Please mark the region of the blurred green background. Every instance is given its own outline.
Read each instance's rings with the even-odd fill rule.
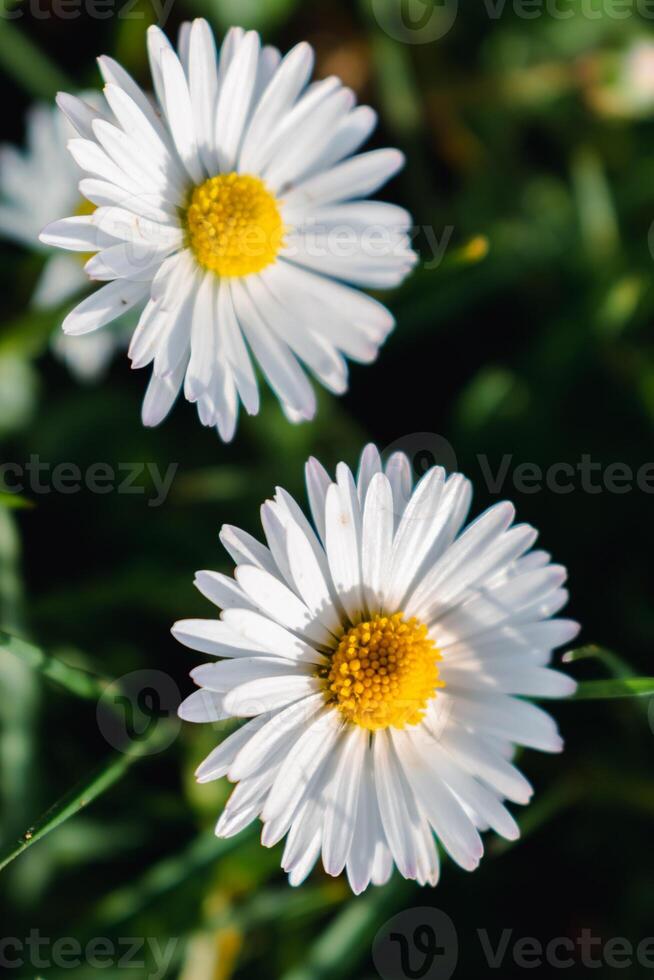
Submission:
[[[447,440],[456,463],[476,484],[475,511],[496,499],[478,455],[494,473],[511,456],[502,494],[541,531],[540,543],[569,568],[571,600],[567,613],[583,623],[582,641],[611,649],[637,674],[653,673],[652,495],[638,488],[612,493],[601,482],[609,464],[623,463],[635,470],[654,459],[654,294],[650,227],[654,217],[654,20],[598,0],[560,0],[556,11],[526,18],[513,4],[404,4],[405,28],[398,19],[399,0],[305,3],[293,0],[177,0],[164,27],[172,37],[183,19],[205,14],[219,33],[232,22],[257,28],[284,50],[302,38],[316,45],[319,75],[338,74],[381,114],[373,145],[400,145],[408,166],[383,194],[412,209],[425,262],[403,288],[387,299],[399,323],[374,367],[352,366],[350,392],[339,401],[321,392],[317,421],[292,428],[269,395],[258,419],[241,418],[235,444],[225,448],[184,402],[158,431],[142,430],[138,415],[146,381],[121,355],[98,385],[80,386],[48,351],[60,314],[25,314],[42,260],[17,246],[1,243],[0,461],[25,464],[34,453],[47,463],[179,465],[169,498],[162,507],[148,507],[151,486],[139,493],[0,495],[0,628],[28,639],[62,661],[107,679],[139,671],[165,671],[184,695],[192,689],[187,671],[198,661],[169,637],[175,619],[212,614],[191,584],[195,569],[230,569],[216,536],[223,521],[259,532],[258,507],[278,483],[303,498],[302,465],[311,452],[331,468],[341,458],[354,465],[364,441],[431,450],[431,432]],[[450,915],[460,936],[459,976],[481,976],[488,969],[475,930],[487,929],[496,945],[503,929],[546,942],[592,929],[595,936],[638,941],[652,934],[653,713],[644,699],[554,704],[568,746],[562,758],[526,752],[520,762],[537,789],[535,803],[520,815],[524,837],[511,847],[487,836],[487,856],[473,877],[446,863],[437,890],[421,890],[395,876],[387,887],[353,900],[345,883],[316,871],[300,890],[290,890],[279,868],[280,849],[261,849],[255,829],[230,842],[215,842],[211,830],[229,788],[224,781],[196,787],[191,773],[225,730],[164,722],[131,756],[112,743],[110,708],[97,714],[95,681],[75,692],[52,664],[36,669],[0,645],[0,808],[4,854],[50,805],[77,785],[72,803],[96,801],[24,852],[2,872],[1,915],[4,936],[91,937],[176,939],[166,976],[195,980],[259,977],[298,980],[377,977],[370,950],[379,927],[401,909],[433,905]],[[3,140],[22,144],[24,113],[33,100],[98,85],[94,56],[110,52],[147,86],[144,30],[158,15],[149,2],[104,8],[102,18],[42,0],[0,19],[0,69],[3,81]],[[519,463],[578,465],[585,453],[601,465],[590,493],[576,476],[569,494],[514,486]],[[29,964],[9,976],[153,976],[150,960],[141,968],[47,968]],[[605,676],[616,664],[593,659],[572,668],[580,679]],[[508,953],[502,976],[524,975]],[[633,965],[628,976],[650,976],[646,966]],[[567,974],[584,976],[587,968],[577,961]],[[433,262],[434,234],[445,252]]]

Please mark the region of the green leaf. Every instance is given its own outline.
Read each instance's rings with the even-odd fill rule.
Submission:
[[[566,652],[562,659],[564,663],[572,663],[580,660],[591,659],[597,659],[605,666],[607,670],[613,677],[620,678],[634,677],[635,673],[631,667],[620,657],[612,651],[593,644],[591,644]]]
[[[32,668],[70,692],[84,699],[96,701],[102,696],[106,688],[107,682],[79,668],[71,666],[49,655],[38,647],[6,632],[0,630],[0,651],[5,651],[12,654]]]
[[[18,841],[0,855],[0,871],[26,850],[66,821],[77,814],[122,778],[133,764],[146,755],[157,751],[159,746],[165,746],[170,738],[169,726],[165,724],[158,724],[149,737],[132,743],[127,751],[119,756],[113,756],[93,773],[90,777],[78,785],[53,805],[34,825],[27,829]]]
[[[604,680],[593,680],[580,683],[572,699],[577,700],[609,699],[643,697],[654,695],[654,677],[630,677],[618,679]]]
[[[18,28],[13,20],[9,20],[8,5],[5,1],[0,18],[0,68],[33,96],[49,100],[53,99],[59,89],[74,90],[76,87],[68,78],[30,39],[23,31]],[[17,10],[13,16],[17,19],[23,14]]]

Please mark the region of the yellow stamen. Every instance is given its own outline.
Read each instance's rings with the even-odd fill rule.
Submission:
[[[328,699],[334,703],[346,720],[370,730],[392,727],[400,729],[419,723],[424,715],[427,703],[444,683],[439,678],[437,662],[441,657],[434,643],[427,635],[427,627],[413,618],[406,621],[401,611],[391,616],[377,616],[348,630],[341,639],[324,674]]]
[[[211,177],[192,191],[185,217],[185,224],[188,243],[200,265],[222,276],[244,276],[260,271],[274,261],[283,243],[284,228],[277,200],[258,177],[229,173]]]

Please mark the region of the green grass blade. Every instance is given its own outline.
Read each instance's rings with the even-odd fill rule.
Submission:
[[[22,853],[70,818],[78,813],[121,779],[133,764],[145,755],[157,750],[157,745],[166,745],[170,735],[168,725],[160,724],[155,727],[151,736],[138,742],[133,742],[127,752],[118,756],[113,756],[98,769],[86,780],[78,785],[58,801],[6,851],[0,855],[0,870],[3,869]]]
[[[624,678],[634,677],[635,673],[629,664],[611,650],[594,645],[588,645],[566,652],[562,658],[564,663],[572,663],[580,660],[591,659],[597,659],[605,666],[607,670],[613,677],[621,679]]]
[[[5,651],[12,654],[30,667],[56,683],[71,693],[87,700],[97,701],[104,693],[107,682],[79,668],[71,666],[47,654],[38,647],[6,632],[0,630],[0,651]]]
[[[619,679],[605,680],[593,680],[580,683],[575,693],[572,697],[573,700],[585,700],[645,697],[654,695],[654,677],[628,677]]]

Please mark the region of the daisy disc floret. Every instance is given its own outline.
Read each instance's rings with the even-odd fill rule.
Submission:
[[[79,134],[68,146],[83,175],[79,191],[95,206],[92,215],[76,214],[47,226],[40,237],[47,245],[94,254],[84,266],[89,277],[103,285],[69,314],[62,325],[67,335],[95,332],[131,307],[141,314],[129,351],[133,367],[153,367],[143,409],[143,423],[156,426],[167,415],[180,391],[197,406],[200,421],[228,440],[234,436],[240,402],[251,415],[259,411],[259,394],[253,361],[257,363],[291,421],[311,419],[317,410],[315,394],[305,369],[337,395],[347,390],[347,359],[372,362],[395,322],[387,309],[359,288],[391,288],[402,282],[417,260],[408,237],[412,218],[399,206],[367,199],[403,166],[403,154],[391,148],[359,153],[377,121],[370,107],[356,105],[353,92],[332,76],[309,85],[315,56],[310,45],[301,42],[284,57],[273,47],[263,46],[257,32],[231,28],[218,51],[206,20],[182,24],[177,52],[157,27],[148,30],[148,49],[155,101],[150,100],[120,65],[106,56],[98,60],[106,86],[101,110],[64,94],[57,101]]]
[[[262,841],[268,847],[287,837],[282,862],[293,885],[302,882],[320,856],[328,874],[346,873],[355,893],[388,880],[394,864],[405,877],[434,885],[439,878],[439,846],[467,871],[476,868],[484,851],[480,832],[490,829],[511,840],[519,831],[506,802],[527,804],[533,790],[512,761],[516,745],[558,753],[563,745],[551,715],[523,698],[564,697],[576,689],[571,678],[549,667],[552,651],[577,636],[577,623],[554,617],[567,601],[565,569],[533,547],[537,534],[530,525],[516,524],[511,503],[497,503],[466,527],[472,487],[465,477],[432,467],[414,487],[408,457],[396,452],[384,464],[374,446],[364,449],[356,479],[344,464],[338,465],[334,481],[315,459],[307,464],[307,483],[312,521],[282,488],[261,509],[266,544],[235,527],[223,527],[220,538],[236,564],[233,578],[211,571],[197,572],[196,586],[223,611],[218,619],[180,621],[172,630],[178,641],[215,659],[191,672],[198,689],[181,704],[180,717],[196,723],[248,718],[238,730],[223,740],[197,770],[200,783],[226,776],[237,784],[215,828],[219,836],[232,836],[258,817],[263,823]]]

